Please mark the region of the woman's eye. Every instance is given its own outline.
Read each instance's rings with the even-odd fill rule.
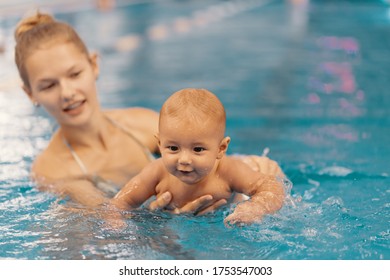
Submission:
[[[198,153],[203,151],[206,150],[205,148],[201,147],[196,147],[195,146],[194,151]]]
[[[78,77],[81,73],[81,71],[76,71],[78,72],[74,72],[70,74],[70,77],[74,78]]]
[[[171,151],[178,151],[178,147],[176,146],[168,146],[168,149]]]
[[[54,83],[50,83],[52,84],[47,84],[40,87],[41,92],[42,91],[45,91],[50,89],[54,87]]]

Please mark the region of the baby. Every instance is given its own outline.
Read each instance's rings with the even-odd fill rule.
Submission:
[[[157,136],[161,157],[148,165],[136,176],[128,182],[125,186],[111,201],[116,207],[125,210],[136,208],[154,195],[158,197],[168,191],[172,194],[172,199],[167,208],[179,208],[188,202],[205,195],[210,195],[210,204],[221,199],[229,200],[234,192],[242,193],[248,195],[250,199],[238,204],[232,213],[225,218],[225,223],[242,225],[260,221],[265,214],[273,213],[282,207],[284,199],[284,193],[282,181],[275,177],[263,174],[254,170],[237,158],[225,155],[231,138],[225,136],[226,115],[223,105],[215,95],[204,89],[196,89],[188,88],[179,91],[170,96],[162,106],[159,119],[159,132]]]

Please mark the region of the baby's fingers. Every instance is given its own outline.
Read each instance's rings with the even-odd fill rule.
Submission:
[[[165,192],[149,204],[148,209],[152,211],[156,211],[164,208],[169,204],[172,199],[172,196],[170,192]]]
[[[224,223],[226,227],[232,227],[236,225],[238,226],[242,226],[244,225],[241,221],[238,215],[232,213],[224,219]]]
[[[236,213],[234,212],[228,216],[224,219],[224,223],[227,227],[236,226],[245,226],[250,225],[254,223],[258,223],[262,221],[262,216],[260,215],[254,215],[250,213]]]

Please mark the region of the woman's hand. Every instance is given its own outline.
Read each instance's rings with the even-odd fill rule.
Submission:
[[[176,214],[183,214],[192,213],[196,216],[214,212],[218,208],[226,204],[228,200],[222,199],[214,203],[212,202],[213,198],[211,195],[204,195],[187,204],[180,208],[175,208],[174,210],[170,210],[171,213]],[[163,209],[171,202],[172,196],[170,192],[166,192],[156,198],[156,200],[151,202],[149,206],[149,210],[154,211],[158,210]]]

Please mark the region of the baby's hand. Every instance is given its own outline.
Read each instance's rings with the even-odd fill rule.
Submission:
[[[125,221],[122,217],[118,218],[119,217],[115,218],[109,217],[111,218],[106,219],[103,227],[106,229],[113,231],[120,231],[126,228],[127,224]]]
[[[265,213],[264,209],[258,203],[250,201],[246,201],[237,205],[233,213],[226,217],[224,221],[225,225],[229,226],[236,225],[240,226],[249,225],[256,222],[260,222]]]

